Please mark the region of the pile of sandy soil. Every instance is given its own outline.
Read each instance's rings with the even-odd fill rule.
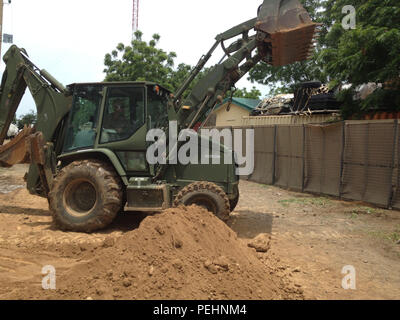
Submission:
[[[49,291],[38,289],[30,292],[30,297],[45,299],[243,299],[285,299],[302,298],[301,294],[282,288],[282,280],[257,257],[256,250],[248,247],[231,229],[209,212],[196,206],[169,209],[160,214],[146,217],[137,229],[127,232],[117,239],[109,237],[97,248],[86,247],[81,244],[80,250],[81,262],[57,276],[57,289]]]

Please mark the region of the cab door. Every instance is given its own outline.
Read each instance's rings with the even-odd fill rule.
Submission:
[[[68,119],[65,139],[63,148],[63,152],[66,153],[82,149],[92,149],[95,145],[98,124],[99,110],[100,112],[103,96],[103,87],[100,85],[93,85],[90,84],[86,85],[79,85],[75,86],[74,91],[73,104]]]
[[[149,170],[146,159],[146,138],[147,128],[145,118],[146,120],[146,89],[144,85],[136,86],[111,86],[107,87],[103,110],[101,117],[101,126],[97,144],[97,148],[106,148],[112,150],[116,154],[124,168],[128,176],[148,175]]]

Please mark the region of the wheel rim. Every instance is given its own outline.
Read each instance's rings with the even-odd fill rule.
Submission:
[[[86,179],[77,179],[68,184],[64,191],[63,195],[63,199],[64,207],[68,213],[74,216],[81,217],[90,214],[93,209],[96,205],[97,201],[97,194],[96,189],[92,182]]]
[[[217,208],[216,204],[208,197],[200,196],[196,196],[187,200],[185,204],[187,206],[195,204],[196,205],[202,207],[211,212],[215,214],[217,214],[218,209]]]

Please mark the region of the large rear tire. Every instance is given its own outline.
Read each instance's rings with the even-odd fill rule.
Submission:
[[[108,226],[114,219],[117,213],[121,210],[123,199],[122,183],[119,177],[111,166],[105,163],[94,160],[82,160],[73,162],[61,170],[54,180],[52,188],[49,194],[49,202],[54,221],[60,229],[81,232],[91,232]]]
[[[223,189],[215,184],[210,182],[194,182],[181,189],[176,196],[174,202],[175,207],[182,205],[188,206],[194,204],[204,208],[211,212],[215,215],[220,219],[224,221],[229,220],[230,206],[229,200]]]

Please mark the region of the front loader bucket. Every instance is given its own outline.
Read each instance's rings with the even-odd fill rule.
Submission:
[[[25,126],[23,130],[14,138],[11,141],[4,145],[0,146],[0,167],[10,167],[15,164],[22,163],[30,163],[30,155],[29,146],[27,143],[27,139],[29,135],[33,133],[34,129],[30,127]]]
[[[309,57],[313,47],[313,38],[318,24],[313,22],[307,12],[299,2],[298,0],[265,0],[260,8],[255,28],[255,30],[268,34],[264,41],[271,43],[272,51],[272,56],[267,62],[275,66],[281,66],[305,60]]]

